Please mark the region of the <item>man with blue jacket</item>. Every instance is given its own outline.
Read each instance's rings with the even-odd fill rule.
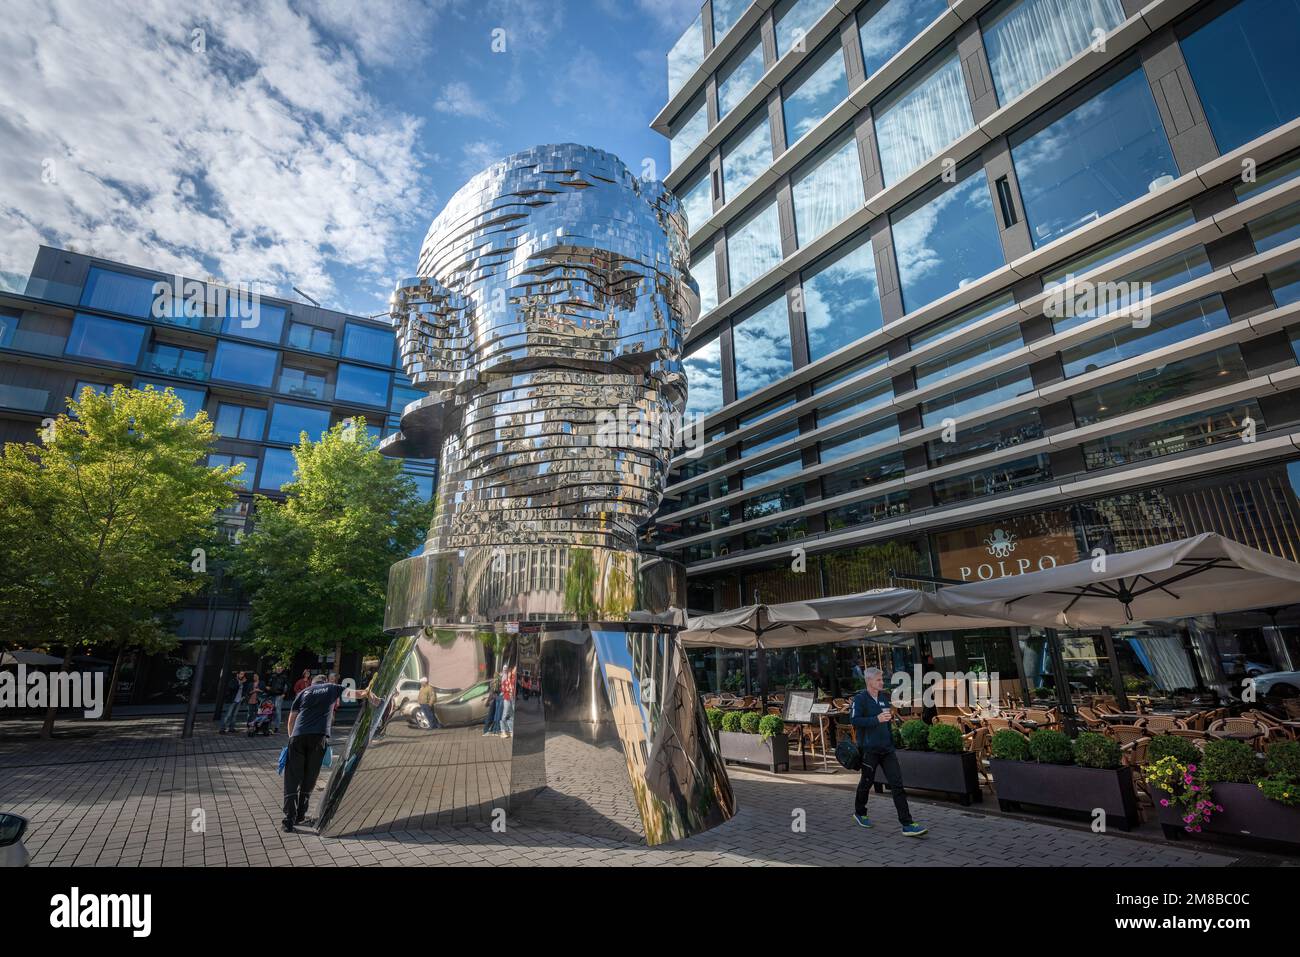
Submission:
[[[918,837],[928,832],[925,827],[913,822],[904,790],[900,766],[895,751],[890,724],[892,713],[888,694],[881,694],[884,686],[883,671],[872,666],[864,671],[866,687],[853,698],[851,708],[851,722],[856,730],[856,741],[862,756],[861,777],[856,790],[854,820],[860,826],[870,828],[872,824],[867,816],[867,803],[878,765],[884,770],[904,836]]]

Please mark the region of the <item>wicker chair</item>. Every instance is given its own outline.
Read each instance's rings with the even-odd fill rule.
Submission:
[[[1207,730],[1213,733],[1220,733],[1225,736],[1245,740],[1258,751],[1274,734],[1274,729],[1252,718],[1246,717],[1227,717],[1213,722]],[[1249,738],[1244,738],[1244,734],[1253,733]]]
[[[949,725],[955,727],[964,731],[964,725],[961,716],[956,714],[941,714],[936,716],[935,723]]]
[[[977,771],[984,779],[984,783],[991,786],[992,778],[987,763],[991,755],[991,731],[986,727],[979,727],[963,735],[965,750],[973,752],[976,756]]]
[[[1178,718],[1166,715],[1150,715],[1138,720],[1137,724],[1151,734],[1155,734],[1177,729],[1186,730],[1186,724]]]
[[[1078,707],[1077,712],[1080,719],[1089,731],[1093,731],[1104,732],[1108,726],[1108,723],[1101,719],[1098,713],[1092,707]]]
[[[1300,720],[1300,698],[1287,698],[1283,700],[1283,707],[1285,712],[1290,720]]]
[[[1257,709],[1253,709],[1244,713],[1244,717],[1253,718],[1273,731],[1271,737],[1285,740],[1297,740],[1294,732],[1283,724],[1279,719],[1268,713]]]
[[[1123,746],[1130,744],[1146,736],[1143,729],[1135,725],[1117,724],[1109,726],[1108,730],[1109,734]]]

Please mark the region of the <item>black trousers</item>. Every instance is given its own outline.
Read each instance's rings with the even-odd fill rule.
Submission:
[[[891,792],[900,823],[906,825],[913,823],[903,785],[900,765],[894,751],[875,751],[864,749],[862,753],[863,761],[861,777],[856,790],[855,801],[855,815],[865,816],[870,792],[873,785],[877,765],[883,769]]]
[[[324,756],[326,736],[322,734],[294,735],[290,738],[284,773],[284,820],[295,823],[306,815],[311,795],[316,783]]]

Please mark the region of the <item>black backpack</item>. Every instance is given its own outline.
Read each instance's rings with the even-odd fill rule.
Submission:
[[[837,762],[849,771],[860,771],[863,763],[861,750],[853,739],[849,737],[842,737],[835,746],[835,755]]]

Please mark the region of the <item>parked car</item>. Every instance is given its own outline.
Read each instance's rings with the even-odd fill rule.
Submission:
[[[15,814],[0,812],[0,867],[24,867],[30,863],[30,857],[21,839],[28,826],[27,819]]]
[[[486,681],[481,681],[451,698],[444,700],[440,694],[439,699],[433,706],[437,721],[444,727],[469,726],[481,723],[487,715],[490,683]]]
[[[1257,696],[1270,697],[1294,697],[1300,694],[1300,671],[1275,671],[1255,677],[1254,684]]]

